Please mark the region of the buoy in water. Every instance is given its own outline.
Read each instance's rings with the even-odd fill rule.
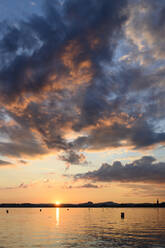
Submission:
[[[9,212],[7,209],[6,211],[7,215]]]
[[[40,213],[42,210],[43,209],[40,209]]]
[[[121,217],[123,220],[125,216],[124,212],[121,212]]]

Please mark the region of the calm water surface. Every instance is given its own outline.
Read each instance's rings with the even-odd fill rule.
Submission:
[[[43,209],[41,213],[38,209],[9,209],[9,214],[6,214],[6,209],[0,209],[0,248],[29,248],[34,247],[47,248],[51,247],[66,248],[96,248],[100,247],[111,248],[119,247],[160,248],[165,248],[165,209],[152,208],[154,209],[129,208],[123,209],[119,208],[95,209],[69,209],[69,211],[66,209],[52,208],[54,209]],[[125,219],[120,218],[121,211],[125,212]]]

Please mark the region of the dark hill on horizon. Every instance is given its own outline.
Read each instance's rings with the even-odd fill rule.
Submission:
[[[37,204],[29,203],[2,203],[0,204],[0,208],[51,208],[55,207],[62,208],[87,208],[98,208],[105,207],[103,208],[110,207],[123,207],[121,208],[128,207],[165,207],[165,202],[157,203],[117,203],[110,201],[106,202],[94,203],[90,201],[88,202],[75,204],[69,203],[62,203],[59,205],[58,205],[51,203],[41,203]]]

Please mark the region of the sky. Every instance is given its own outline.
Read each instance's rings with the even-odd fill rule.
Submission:
[[[25,0],[0,0],[0,202],[9,203],[14,202],[53,203],[57,201],[65,203],[74,203],[91,201],[96,202],[110,201],[119,202],[148,202],[165,201],[165,53],[165,0],[159,0]]]

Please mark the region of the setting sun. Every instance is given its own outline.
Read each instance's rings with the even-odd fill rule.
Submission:
[[[54,203],[59,206],[61,204],[59,203],[61,202],[57,201]]]

